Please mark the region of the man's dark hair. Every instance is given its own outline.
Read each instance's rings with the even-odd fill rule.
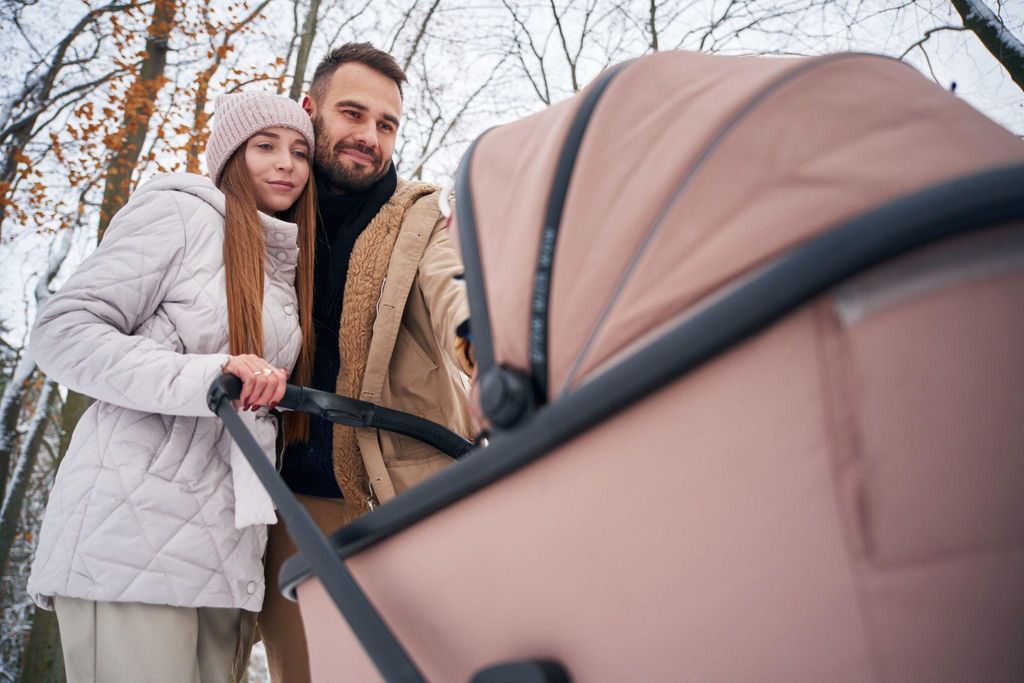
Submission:
[[[322,103],[329,80],[340,66],[348,62],[358,62],[392,79],[398,87],[401,96],[402,86],[407,80],[404,70],[390,54],[376,48],[370,42],[362,43],[347,43],[331,51],[317,66],[311,84],[309,94],[318,104]]]

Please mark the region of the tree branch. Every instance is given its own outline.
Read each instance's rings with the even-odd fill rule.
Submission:
[[[963,31],[968,29],[962,27],[946,25],[944,26],[938,26],[925,31],[922,38],[910,45],[899,57],[902,61],[913,49],[924,46],[922,45],[929,40],[933,34],[943,31]]]
[[[422,40],[425,34],[430,21],[441,0],[435,0],[429,9],[421,25],[403,65],[403,70],[408,70],[418,50]]]
[[[964,22],[964,27],[974,32],[985,47],[1004,68],[1020,89],[1024,92],[1024,44],[1010,32],[1000,18],[990,10],[983,0],[951,0],[952,4]]]

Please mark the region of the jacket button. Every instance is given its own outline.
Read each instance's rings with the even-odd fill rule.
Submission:
[[[251,595],[255,593],[257,587],[255,582],[251,581],[247,583],[246,588],[247,593]]]
[[[278,252],[276,257],[280,260],[285,260],[287,256],[288,255],[284,252]]]
[[[294,310],[292,306],[289,304],[290,305],[286,305],[283,307],[283,311],[286,315],[290,316],[293,315]]]
[[[275,237],[277,241],[283,241],[285,240],[285,236],[283,233],[279,232],[275,234]]]

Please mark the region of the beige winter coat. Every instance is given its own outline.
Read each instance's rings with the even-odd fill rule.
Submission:
[[[452,247],[438,205],[437,189],[429,184],[400,181],[397,190],[356,241],[351,257],[345,287],[339,339],[341,364],[336,392],[414,414],[440,423],[468,438],[472,432],[467,396],[468,381],[455,352],[457,327],[470,316],[463,281],[455,279],[462,274],[462,265]],[[372,429],[355,429],[338,425],[334,427],[334,470],[344,497],[367,510],[371,497],[381,503],[451,463],[451,459],[435,449],[410,438]]]

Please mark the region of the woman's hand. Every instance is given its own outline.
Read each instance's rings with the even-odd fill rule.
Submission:
[[[286,371],[280,368],[276,368],[260,357],[252,354],[231,355],[223,368],[223,372],[235,375],[241,379],[243,384],[239,400],[235,403],[236,407],[240,405],[243,410],[255,409],[262,406],[273,408],[284,395],[288,376]]]

